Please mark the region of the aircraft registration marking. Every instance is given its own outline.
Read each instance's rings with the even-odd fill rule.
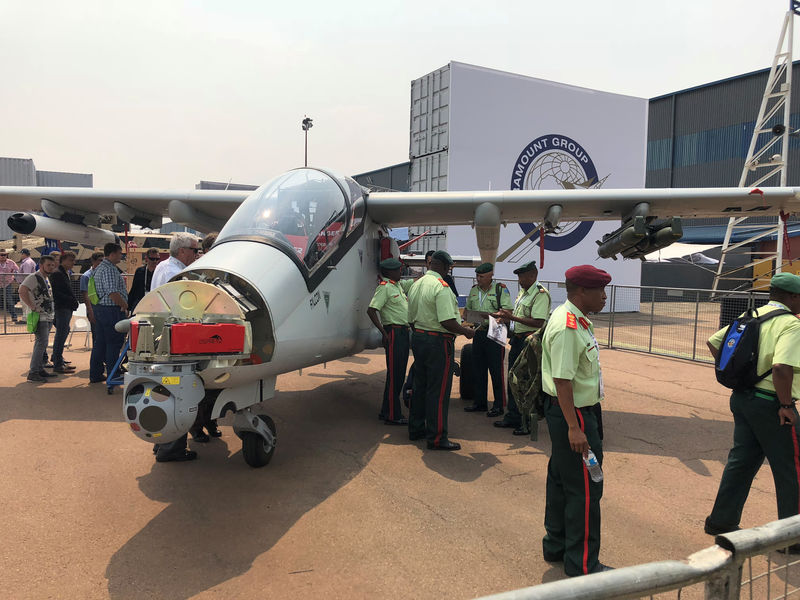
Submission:
[[[162,384],[165,385],[176,385],[180,384],[180,377],[178,376],[168,377],[164,376],[166,377],[162,377]]]

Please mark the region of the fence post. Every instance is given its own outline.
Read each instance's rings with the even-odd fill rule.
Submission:
[[[7,321],[6,290],[5,288],[2,288],[3,304],[3,334],[8,334],[7,329],[8,325]]]
[[[723,568],[706,581],[704,598],[707,600],[738,600],[740,596],[741,582],[741,566],[734,561],[731,564]]]
[[[653,330],[654,324],[654,313],[656,290],[655,288],[651,288],[651,313],[650,317],[649,340],[648,353],[652,353]]]
[[[608,342],[608,347],[611,348],[613,347],[613,337],[615,314],[615,304],[616,292],[617,286],[613,285],[611,287],[610,317],[609,323]]]
[[[698,325],[699,315],[699,299],[700,291],[696,290],[696,302],[694,323],[693,348],[692,360],[696,360],[697,340]]]

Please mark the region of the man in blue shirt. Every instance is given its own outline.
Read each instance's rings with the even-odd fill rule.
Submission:
[[[103,382],[107,379],[103,376],[104,364],[109,372],[118,359],[124,340],[124,335],[115,330],[116,323],[126,317],[128,311],[127,298],[127,289],[120,270],[116,265],[122,260],[122,247],[116,243],[109,243],[104,246],[104,260],[92,271],[98,298],[92,310],[96,324],[96,333],[90,360],[90,383]]]

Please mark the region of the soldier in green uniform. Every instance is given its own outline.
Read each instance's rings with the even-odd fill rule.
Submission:
[[[518,275],[519,287],[519,292],[514,305],[513,313],[504,308],[498,311],[497,316],[510,322],[509,327],[509,334],[511,345],[508,362],[508,368],[510,369],[525,346],[525,338],[544,324],[550,314],[551,300],[548,290],[537,281],[538,271],[535,261],[531,261],[514,270],[514,274]],[[508,409],[503,419],[494,422],[494,426],[504,428],[513,428],[513,435],[526,435],[530,433],[521,427],[522,421],[521,416],[510,387],[508,387]],[[502,411],[491,410],[489,416],[501,416]]]
[[[733,391],[730,398],[730,406],[734,419],[733,446],[729,453],[714,506],[705,523],[705,532],[714,535],[737,530],[752,482],[766,457],[772,472],[776,490],[778,517],[782,519],[798,514],[800,501],[800,462],[799,446],[800,430],[795,403],[800,396],[800,320],[795,315],[800,312],[800,276],[788,273],[779,273],[770,280],[770,302],[756,310],[756,315],[761,316],[782,308],[793,313],[776,316],[760,324],[757,366],[758,375],[768,374],[751,389]],[[708,346],[715,360],[727,332],[725,327],[716,332],[708,341]],[[800,553],[800,545],[796,544],[789,548],[792,553]]]
[[[408,320],[408,301],[406,293],[414,282],[412,279],[400,280],[402,265],[398,259],[390,258],[380,262],[381,280],[376,289],[367,311],[369,317],[377,329],[381,332],[386,353],[387,374],[384,391],[382,407],[378,417],[388,425],[405,425],[409,422],[402,416],[400,400],[400,395],[405,378],[410,344]]]
[[[448,253],[440,250],[432,255],[429,270],[413,284],[408,294],[409,308],[408,312],[409,322],[413,324],[412,346],[415,362],[412,395],[409,419],[409,439],[414,440],[427,438],[427,449],[446,450],[459,450],[461,445],[448,439],[447,419],[454,364],[454,340],[457,335],[463,335],[469,339],[473,337],[475,330],[462,326],[456,298],[443,278],[453,261]]]
[[[566,273],[567,301],[553,311],[542,340],[542,387],[545,394],[544,408],[552,447],[547,473],[545,523],[546,534],[543,540],[543,558],[550,562],[564,561],[564,571],[569,576],[576,576],[610,569],[599,562],[600,532],[600,503],[604,483],[591,480],[583,459],[590,447],[602,465],[603,457],[597,406],[603,398],[603,386],[599,358],[599,349],[588,314],[602,310],[606,299],[604,287],[612,280],[608,273],[589,265],[569,268]]]
[[[472,365],[462,365],[462,368],[472,368],[474,372],[474,404],[463,408],[467,412],[488,411],[488,399],[487,394],[488,382],[487,369],[491,376],[494,401],[492,409],[486,415],[492,417],[504,414],[506,399],[506,385],[503,371],[505,348],[487,337],[488,329],[488,316],[502,309],[510,310],[512,308],[509,291],[503,283],[493,282],[493,263],[483,263],[475,269],[477,284],[471,288],[466,304],[466,309],[480,313],[482,318],[473,338],[472,351]]]

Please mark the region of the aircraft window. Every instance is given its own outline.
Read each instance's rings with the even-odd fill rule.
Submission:
[[[363,197],[363,191],[360,185],[353,180],[348,178],[347,183],[349,189],[351,202],[351,218],[348,230],[348,234],[359,226],[364,217],[365,209],[365,203]]]
[[[325,173],[310,169],[299,169],[280,176],[260,188],[244,201],[220,232],[218,242],[227,238],[243,236],[261,236],[270,238],[296,254],[310,269],[336,248],[346,225],[347,211],[345,199],[339,185]]]

